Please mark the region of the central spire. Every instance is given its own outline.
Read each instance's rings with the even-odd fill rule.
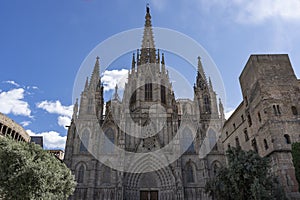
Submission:
[[[144,28],[142,44],[141,53],[141,64],[150,63],[154,63],[156,60],[155,47],[153,33],[151,20],[150,9],[148,4],[147,3],[146,9],[145,24]]]

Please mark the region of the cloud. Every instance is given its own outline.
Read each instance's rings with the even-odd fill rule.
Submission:
[[[59,116],[58,119],[58,125],[64,127],[66,129],[68,129],[66,126],[70,125],[71,121],[71,118],[67,116]]]
[[[27,125],[31,124],[31,121],[22,121],[20,124],[24,127],[29,126]]]
[[[17,89],[13,89],[6,92],[5,91],[0,93],[0,112],[4,113],[5,114],[9,114],[11,113],[15,115],[21,115],[30,117],[31,111],[27,102],[23,100],[24,98],[24,94],[25,90],[23,88],[19,88]]]
[[[230,109],[230,110],[224,113],[225,114],[225,118],[226,120],[229,119],[229,118],[233,113],[235,110],[236,109]]]
[[[55,114],[57,114],[65,116],[71,117],[73,112],[73,105],[67,106],[63,106],[59,100],[55,101],[56,102],[50,101],[45,100],[36,104],[37,107],[45,110],[50,113]]]
[[[126,69],[123,69],[119,70],[112,70],[110,71],[108,70],[104,72],[102,77],[101,79],[103,82],[104,86],[104,90],[107,91],[111,90],[115,88],[116,84],[118,84],[118,88],[123,89],[124,89],[126,81],[127,81],[128,70]]]
[[[168,0],[152,0],[150,6],[153,5],[153,7],[157,10],[161,11],[165,9],[166,5],[168,4]],[[151,7],[150,8],[151,10]]]
[[[20,85],[14,81],[12,80],[7,80],[9,81],[4,81],[4,83],[7,83],[13,85],[17,87],[20,87]]]
[[[58,132],[53,131],[38,133],[34,133],[34,132],[30,130],[26,130],[29,135],[32,136],[43,136],[44,145],[45,149],[63,149],[65,148],[66,136],[60,136]]]

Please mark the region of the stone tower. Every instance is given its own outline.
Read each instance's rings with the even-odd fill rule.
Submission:
[[[78,184],[75,193],[70,199],[116,199],[121,200],[158,199],[162,200],[167,199],[211,199],[203,192],[206,183],[224,163],[224,155],[222,145],[216,142],[224,120],[223,106],[221,102],[217,103],[216,94],[210,81],[206,77],[199,57],[198,72],[194,89],[194,99],[176,99],[166,66],[164,53],[155,48],[150,11],[147,5],[141,49],[132,54],[132,64],[125,87],[122,99],[118,96],[117,85],[112,99],[106,102],[106,108],[104,113],[103,89],[99,73],[100,64],[98,57],[90,80],[87,80],[85,88],[81,95],[80,106],[76,103],[74,107],[74,112],[72,121],[68,131],[66,147],[65,162],[75,175]]]
[[[226,149],[232,146],[240,146],[245,150],[256,150],[260,156],[271,158],[272,171],[278,176],[281,183],[288,195],[293,199],[299,199],[298,188],[298,184],[296,179],[291,151],[291,144],[300,140],[299,134],[300,124],[298,110],[300,109],[299,104],[300,96],[299,81],[296,77],[292,68],[288,55],[251,55],[245,67],[240,76],[240,81],[243,97],[243,101],[226,122],[223,129],[222,140]]]

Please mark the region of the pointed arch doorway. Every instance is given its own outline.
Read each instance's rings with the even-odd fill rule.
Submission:
[[[158,177],[155,172],[149,172],[147,173],[141,174],[140,180],[139,181],[140,199],[141,200],[158,200],[159,198],[159,191],[158,189],[160,184],[158,183],[160,182]]]
[[[158,190],[140,190],[140,200],[158,200]]]

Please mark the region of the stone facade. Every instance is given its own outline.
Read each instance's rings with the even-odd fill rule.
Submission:
[[[207,80],[199,56],[198,61],[198,70],[194,88],[194,99],[176,99],[165,65],[164,54],[155,48],[149,8],[147,8],[142,46],[133,56],[131,68],[122,99],[118,96],[117,87],[113,98],[104,104],[103,88],[99,74],[100,63],[97,57],[91,79],[86,81],[85,87],[81,95],[80,105],[76,102],[71,124],[68,130],[64,161],[75,175],[78,184],[74,194],[70,199],[134,199],[170,199],[210,199],[204,192],[205,184],[225,162],[222,144],[217,142],[224,120],[224,116],[222,102],[218,102],[211,82]],[[163,149],[163,153],[156,153]],[[124,159],[124,155],[131,155]]]
[[[16,123],[16,122],[5,115],[1,113],[0,114],[0,137],[3,136],[9,136],[13,138],[14,140],[21,141],[29,142],[30,141],[30,137],[28,133],[25,131],[23,127]]]
[[[295,75],[289,59],[288,55],[251,55],[246,65],[239,78],[243,96],[243,100],[241,103],[224,125],[222,133],[222,141],[225,151],[232,146],[239,146],[245,150],[254,150],[258,152],[260,156],[271,158],[272,171],[277,175],[289,196],[296,199],[300,198],[298,194],[298,185],[295,174],[291,153],[291,143],[300,141],[300,136],[299,132],[300,128],[300,82]]]

